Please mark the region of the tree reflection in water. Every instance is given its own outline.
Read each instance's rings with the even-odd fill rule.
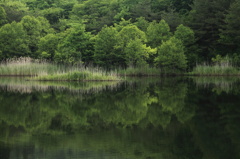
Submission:
[[[220,87],[222,91],[214,91],[220,86],[219,83],[214,83],[202,85],[194,79],[174,78],[148,79],[132,81],[127,81],[109,86],[105,83],[79,84],[60,83],[52,85],[50,83],[32,84],[27,86],[28,91],[24,91],[14,88],[15,86],[23,88],[25,83],[10,83],[11,89],[6,89],[9,83],[2,83],[0,90],[0,157],[8,159],[19,158],[16,156],[21,156],[24,158],[56,158],[60,156],[64,158],[138,158],[146,159],[147,158],[191,159],[189,158],[200,159],[213,158],[223,159],[227,158],[232,159],[240,158],[240,137],[239,139],[240,130],[238,124],[240,115],[238,105],[238,101],[240,94],[237,80],[233,82],[223,81],[225,87]],[[232,87],[226,87],[228,83]],[[48,89],[37,89],[46,87]]]

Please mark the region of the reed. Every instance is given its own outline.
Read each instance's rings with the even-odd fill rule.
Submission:
[[[20,58],[15,58],[9,59],[0,63],[0,75],[3,76],[35,76],[40,75],[49,74],[57,72],[61,72],[66,71],[67,68],[63,68],[65,67],[59,65],[55,65],[43,60],[34,60],[28,57],[24,57]]]
[[[106,71],[100,68],[86,68],[82,66],[77,66],[59,65],[55,64],[42,60],[34,60],[30,58],[21,58],[9,59],[3,62],[1,62],[0,67],[0,76],[33,76],[29,79],[31,80],[52,80],[57,81],[55,80],[62,81],[84,81],[82,80],[89,81],[107,81],[120,80],[120,76],[119,78],[116,73],[112,71]]]
[[[232,65],[230,64],[217,64],[213,65],[201,64],[203,65],[198,65],[194,68],[192,72],[188,73],[190,75],[207,76],[225,76],[236,75],[240,75],[240,73],[238,69]]]
[[[145,66],[142,66],[138,67],[129,67],[125,69],[120,69],[117,71],[119,75],[130,76],[156,76],[173,75],[179,75],[183,74],[182,72],[176,69],[172,69],[160,68]]]
[[[116,75],[109,73],[101,71],[96,72],[98,71],[80,70],[78,71],[77,70],[71,71],[64,73],[59,73],[55,74],[43,75],[35,77],[32,77],[31,80],[48,81],[112,81],[121,80],[121,78]]]

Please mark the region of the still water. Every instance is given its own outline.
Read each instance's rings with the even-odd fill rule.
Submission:
[[[0,159],[240,159],[240,79],[227,77],[193,78],[157,78],[129,79],[123,82],[74,82],[70,83],[64,82],[34,82],[13,78],[0,78]]]

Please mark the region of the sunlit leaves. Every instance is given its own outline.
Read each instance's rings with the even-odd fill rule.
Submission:
[[[161,20],[159,23],[155,21],[151,23],[150,24],[147,29],[147,33],[146,31],[148,43],[151,47],[155,48],[161,45],[162,43],[163,42],[169,39],[171,35],[170,31],[170,27],[169,26],[165,21],[166,20]]]
[[[158,49],[158,56],[155,60],[157,66],[169,69],[175,69],[184,70],[187,66],[186,55],[185,57],[184,51],[184,47],[182,43],[183,42],[179,40],[174,37],[172,37],[167,41],[162,44]]]

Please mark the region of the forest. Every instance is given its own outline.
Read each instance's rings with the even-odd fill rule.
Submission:
[[[11,58],[28,57],[35,59],[42,59],[56,63],[76,65],[81,63],[85,66],[97,66],[109,69],[145,66],[160,68],[167,68],[179,70],[190,70],[196,65],[204,62],[209,63],[215,63],[222,62],[227,58],[236,66],[240,66],[240,28],[240,0],[0,0],[0,60],[4,61]]]

